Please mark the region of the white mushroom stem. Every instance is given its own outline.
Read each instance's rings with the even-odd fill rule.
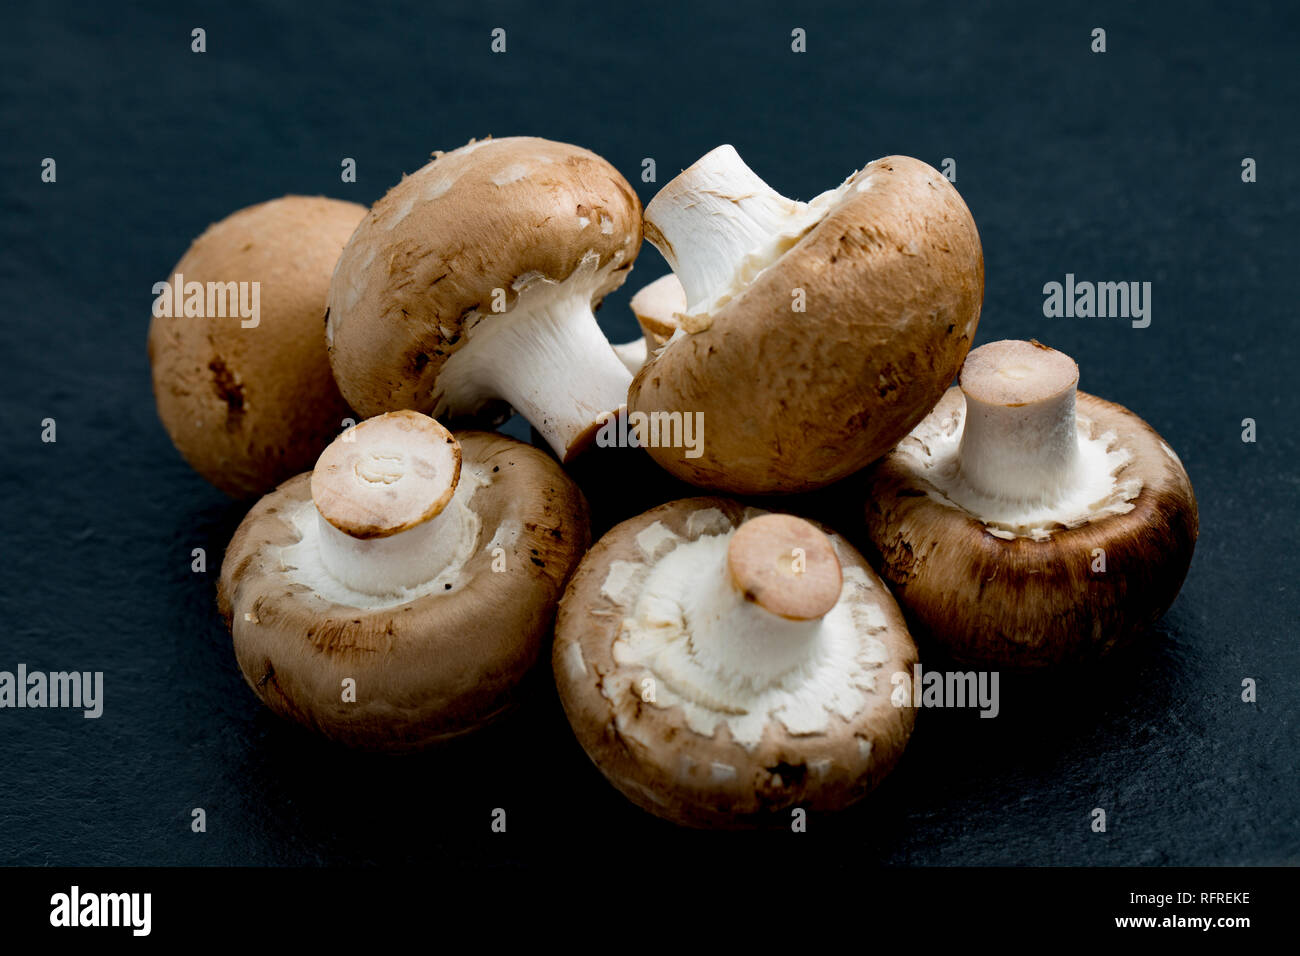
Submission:
[[[755,688],[767,686],[812,657],[824,617],[838,602],[842,588],[841,568],[828,537],[812,524],[789,515],[769,514],[746,521],[727,541],[725,562],[714,562],[709,571],[687,586],[682,604],[696,659],[731,683]]]
[[[767,686],[809,659],[815,647],[822,620],[796,621],[775,615],[748,601],[730,579],[727,569],[723,566],[689,586],[682,601],[684,617],[691,629],[691,643],[694,655],[706,669],[733,683],[742,684],[752,689]]]
[[[361,422],[336,439],[321,455],[311,476],[311,492],[316,511],[320,563],[331,578],[353,591],[373,596],[391,595],[431,582],[457,558],[477,519],[460,497],[461,448],[451,433],[432,418],[410,410],[390,413]]]
[[[727,144],[711,151],[665,186],[645,208],[646,236],[666,258],[685,291],[687,304],[683,319],[688,331],[710,312],[743,289],[752,278],[778,258],[824,215],[823,208],[786,198],[768,186],[743,162],[733,147]]]
[[[377,597],[395,594],[402,590],[415,588],[432,580],[451,564],[459,552],[465,527],[466,510],[453,498],[452,502],[438,515],[413,528],[386,537],[362,539],[354,537],[336,528],[317,512],[321,562],[330,575],[341,584],[355,591]]]
[[[1068,356],[1037,343],[1006,341],[991,343],[969,353],[959,379],[966,400],[963,431],[959,452],[959,469],[969,485],[990,498],[1028,503],[1049,503],[1070,490],[1078,476],[1080,455],[1075,403],[1078,367]]]
[[[605,275],[596,273],[594,262],[586,262],[567,280],[559,283],[536,276],[516,283],[517,299],[506,315],[484,315],[469,329],[469,343],[448,359],[438,380],[449,412],[455,414],[474,412],[491,398],[504,400],[535,427],[561,460],[568,460],[589,444],[606,415],[624,410],[632,375],[599,328],[590,304]]]

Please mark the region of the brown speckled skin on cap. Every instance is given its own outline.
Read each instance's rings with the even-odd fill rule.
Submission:
[[[1133,458],[1118,471],[1117,480],[1139,477],[1143,485],[1131,511],[1055,531],[1044,541],[1021,536],[1010,540],[992,535],[975,515],[929,496],[935,489],[897,452],[891,452],[868,472],[866,514],[868,532],[881,557],[881,573],[917,628],[918,638],[930,638],[958,662],[1028,670],[1094,659],[1141,633],[1173,603],[1189,567],[1198,532],[1198,505],[1186,470],[1151,426],[1127,409],[1084,392],[1076,392],[1077,414],[1092,421],[1091,437],[1113,430]],[[962,413],[965,398],[953,387],[931,414],[939,418]],[[1096,547],[1105,550],[1105,572],[1092,571]]]
[[[856,182],[871,178],[871,187],[859,193],[854,186],[823,220],[737,296],[713,314],[711,327],[683,338],[647,363],[636,376],[629,392],[629,409],[641,412],[704,413],[703,455],[688,459],[681,448],[651,447],[648,452],[672,474],[695,485],[741,494],[800,492],[822,487],[863,468],[894,445],[923,418],[953,380],[971,344],[981,308],[984,283],[982,249],[973,218],[955,188],[937,171],[917,159],[895,156],[873,161],[857,174]],[[805,290],[806,312],[792,311],[792,291]]]
[[[373,208],[342,252],[329,296],[330,360],[343,394],[365,417],[406,407],[439,416],[443,412],[437,376],[449,356],[467,343],[463,323],[472,311],[484,314],[483,322],[508,321],[518,295],[513,286],[518,278],[533,272],[557,282],[568,278],[588,252],[597,252],[602,268],[620,260],[592,304],[623,283],[641,244],[641,203],[619,171],[596,154],[575,146],[532,137],[513,137],[473,143],[442,155],[393,187]],[[506,313],[492,315],[493,293],[504,289]],[[601,232],[602,216],[610,220],[609,232]]]
[[[619,524],[597,542],[577,569],[560,605],[552,657],[560,698],[579,742],[605,777],[633,803],[658,816],[686,826],[731,829],[789,826],[793,807],[815,812],[843,809],[866,795],[889,773],[902,753],[916,720],[913,707],[895,707],[890,698],[894,672],[911,673],[918,657],[900,609],[859,553],[836,535],[833,540],[841,566],[865,570],[888,628],[876,637],[885,644],[890,658],[877,668],[872,701],[848,722],[832,713],[826,732],[792,735],[776,720],[770,721],[752,752],[733,740],[725,724],[707,738],[689,727],[680,708],[643,702],[636,679],[625,698],[612,702],[602,691],[602,681],[620,668],[612,653],[626,611],[601,591],[613,561],[645,561],[635,536],[657,521],[688,541],[700,536],[688,534],[687,522],[692,513],[717,508],[732,528],[763,512],[724,498],[703,497],[673,501]],[[709,771],[715,760],[735,767],[734,779],[715,780]],[[571,665],[576,644],[586,671],[576,675]],[[620,732],[619,721],[637,729],[635,734]],[[813,765],[829,760],[829,767],[819,774]],[[692,769],[683,771],[683,757],[692,758]]]
[[[477,490],[470,505],[483,519],[477,549],[465,566],[468,583],[448,594],[432,593],[405,604],[384,609],[362,609],[334,604],[285,576],[278,551],[300,540],[294,526],[283,514],[288,504],[310,501],[309,473],[293,478],[255,505],[238,529],[223,560],[217,606],[231,630],[237,661],[248,684],[271,710],[346,745],[372,750],[401,751],[418,749],[467,733],[497,718],[513,706],[518,685],[544,649],[564,584],[589,544],[588,512],[582,493],[546,453],[500,434],[481,432],[457,432],[465,463],[482,465],[493,481]],[[505,547],[505,572],[494,571],[490,540],[504,521],[519,525],[516,542]],[[357,702],[341,701],[343,678],[356,679]]]
[[[242,209],[205,230],[166,277],[168,282],[179,272],[186,282],[260,282],[260,323],[243,329],[240,318],[153,317],[147,342],[158,414],[171,439],[186,461],[207,480],[234,498],[263,494],[288,478],[310,467],[352,414],[333,381],[323,335],[327,290],[339,253],[366,211],[365,206],[321,197],[290,196]]]

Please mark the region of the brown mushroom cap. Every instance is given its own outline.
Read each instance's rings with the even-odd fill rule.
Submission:
[[[476,142],[438,157],[391,189],[357,229],[341,255],[329,296],[330,359],[343,394],[365,416],[408,407],[437,416],[471,414],[499,395],[449,396],[438,380],[445,363],[472,339],[467,323],[509,321],[523,284],[538,277],[558,282],[568,279],[593,252],[607,277],[591,296],[594,304],[622,283],[638,252],[641,239],[640,204],[636,194],[613,166],[587,149],[538,138],[514,137]],[[494,314],[495,290],[503,290],[505,314]]]
[[[243,328],[240,317],[153,317],[147,342],[158,414],[171,439],[186,461],[207,480],[234,498],[262,494],[290,476],[309,468],[351,413],[333,380],[321,331],[330,277],[342,248],[366,211],[364,206],[320,197],[289,196],[243,209],[210,226],[192,245],[169,275],[182,274],[185,282],[260,282],[260,317],[256,327]]]
[[[482,521],[475,547],[449,590],[427,593],[406,602],[360,607],[336,603],[301,581],[281,560],[282,551],[302,540],[298,522],[313,510],[308,473],[294,478],[256,504],[234,535],[223,563],[218,594],[219,609],[231,630],[241,672],[258,697],[272,710],[349,746],[392,751],[416,749],[474,730],[510,709],[520,680],[533,665],[548,636],[563,586],[590,541],[586,505],[580,491],[546,453],[496,433],[458,432],[465,469],[484,480],[469,503]],[[342,701],[343,679],[356,681],[356,702]]]
[[[1117,485],[1137,492],[1130,500],[1114,499],[1092,514],[1076,514],[1068,523],[1014,532],[989,523],[949,499],[930,478],[931,437],[960,434],[966,407],[962,390],[952,387],[923,423],[868,473],[866,515],[869,534],[881,557],[880,572],[915,624],[955,660],[1018,669],[1034,669],[1093,658],[1127,641],[1157,619],[1173,602],[1188,569],[1198,532],[1197,504],[1188,475],[1176,454],[1146,422],[1125,408],[1083,392],[1075,394],[1080,435],[1094,441],[1111,434],[1110,448],[1128,456],[1115,474]],[[1096,548],[1104,552],[1105,571],[1093,571],[1098,559]]]
[[[663,818],[685,825],[736,828],[788,823],[791,807],[817,811],[843,808],[867,794],[895,765],[911,732],[915,716],[908,700],[898,707],[891,700],[893,673],[911,673],[917,654],[897,605],[860,555],[842,539],[828,532],[836,560],[845,570],[845,600],[853,600],[853,620],[861,623],[856,659],[870,676],[858,677],[864,696],[861,708],[846,719],[826,704],[826,723],[821,731],[793,733],[779,719],[770,717],[752,748],[737,741],[724,719],[708,737],[692,727],[681,705],[666,702],[671,679],[620,656],[616,648],[648,567],[684,543],[726,533],[765,513],[723,498],[695,498],[668,503],[618,525],[598,541],[577,569],[560,606],[552,659],[561,701],[581,745],[608,780],[635,804]],[[659,704],[643,698],[647,679],[658,684]],[[810,574],[816,559],[809,550]]]
[[[895,155],[872,162],[852,177],[844,194],[809,232],[714,313],[707,328],[687,335],[651,359],[635,377],[628,397],[633,412],[703,412],[706,432],[702,456],[688,459],[680,448],[652,447],[647,450],[669,472],[696,485],[742,494],[797,492],[825,486],[859,470],[888,450],[924,417],[953,379],[974,338],[983,296],[983,258],[976,225],[957,191],[943,175],[919,160]],[[804,290],[806,312],[792,311],[793,292]],[[659,245],[663,240],[647,225],[647,237]]]

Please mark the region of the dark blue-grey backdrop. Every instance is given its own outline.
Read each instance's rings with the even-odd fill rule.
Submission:
[[[0,309],[7,342],[0,394],[5,439],[0,474],[0,668],[104,670],[107,688],[102,720],[63,711],[0,711],[0,864],[418,862],[439,865],[674,856],[704,864],[720,852],[846,864],[1188,864],[1298,861],[1297,758],[1295,303],[1300,26],[1293,5],[1140,4],[845,3],[746,10],[739,4],[482,3],[451,10],[429,3],[165,4],[26,6],[5,14],[0,112]],[[938,164],[950,156],[985,243],[987,292],[978,341],[1035,336],[1077,357],[1084,389],[1127,405],[1150,421],[1182,455],[1200,496],[1202,538],[1183,594],[1147,646],[1076,682],[1004,683],[1000,719],[925,711],[899,770],[868,802],[796,839],[679,832],[627,805],[586,761],[544,681],[519,717],[461,748],[409,759],[378,759],[335,750],[271,718],[243,685],[213,603],[218,557],[243,513],[184,466],[155,418],[144,349],[152,287],[206,225],[246,205],[293,191],[372,202],[431,153],[484,135],[532,134],[578,143],[607,156],[649,200],[656,186],[639,181],[642,157],[656,158],[660,183],[716,144],[731,141],[758,172],[786,194],[807,199],[874,157],[898,151]],[[1120,319],[1044,319],[1041,287],[1065,276],[1153,282],[1152,326],[1137,331]],[[584,476],[603,526],[627,510],[608,474]],[[613,339],[633,334],[625,289],[600,314]],[[665,271],[648,244],[629,289]],[[492,807],[508,809],[508,834],[487,832]],[[209,573],[190,573],[191,548],[208,548]],[[1091,808],[1109,811],[1108,833],[1089,831]],[[1239,701],[1244,677],[1259,680],[1259,703]],[[507,28],[508,53],[492,55],[489,32]],[[339,182],[343,156],[357,158],[358,182]],[[190,53],[191,28],[207,30],[207,53]],[[57,184],[40,182],[42,158],[57,159]],[[1258,183],[1241,182],[1242,158],[1258,160]],[[207,810],[207,833],[190,832],[192,807]],[[1107,53],[1090,52],[1092,28],[1107,29]],[[806,29],[808,53],[790,52],[792,28]],[[43,418],[57,419],[57,444],[40,442]],[[1240,441],[1244,417],[1258,420],[1258,443]]]

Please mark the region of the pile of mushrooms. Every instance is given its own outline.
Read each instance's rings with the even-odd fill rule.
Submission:
[[[180,452],[204,476],[231,495],[259,495],[226,550],[216,594],[245,680],[267,708],[334,741],[370,750],[412,751],[467,734],[511,711],[548,648],[555,687],[577,741],[603,775],[634,804],[677,824],[723,828],[786,825],[794,812],[841,810],[863,797],[897,764],[916,722],[908,682],[920,648],[993,668],[1042,669],[1092,660],[1141,634],[1171,605],[1187,572],[1199,528],[1193,488],[1175,451],[1132,412],[1077,390],[1079,369],[1068,356],[1035,342],[997,341],[972,351],[984,290],[982,247],[972,216],[951,182],[923,162],[898,155],[874,161],[807,203],[782,197],[722,145],[667,183],[645,208],[622,174],[592,151],[542,138],[485,139],[442,154],[394,186],[373,208],[294,196],[238,212],[201,235],[174,270],[199,283],[262,283],[260,329],[219,317],[155,317],[148,338],[159,416]],[[859,475],[866,524],[835,528],[742,497],[697,497],[626,510],[592,547],[586,499],[565,468],[622,414],[650,458],[676,479],[734,496],[799,494]],[[612,345],[593,312],[628,277],[645,234],[672,270],[631,297],[641,339]],[[456,423],[498,422],[511,407],[534,426],[545,449]],[[695,415],[705,431],[692,448],[656,440]]]

